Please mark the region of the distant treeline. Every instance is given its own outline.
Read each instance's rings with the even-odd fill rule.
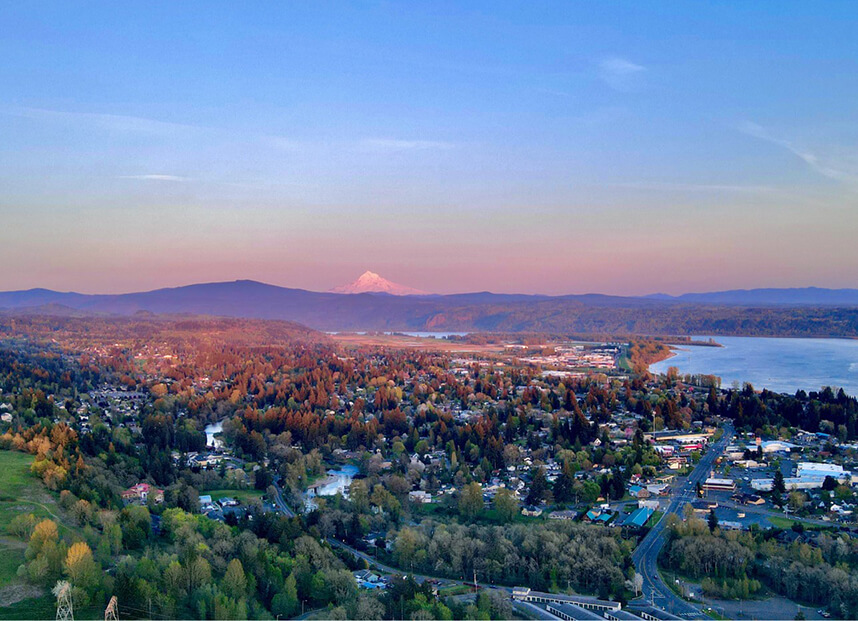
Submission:
[[[453,313],[442,312],[428,319],[424,327],[428,329],[458,331],[472,330],[514,333],[523,331],[562,334],[596,335],[616,337],[629,334],[658,336],[691,335],[814,337],[858,337],[858,308],[791,308],[773,307],[757,308],[684,305],[644,305],[624,307],[589,306],[565,301],[542,301],[524,304],[483,305],[460,309]]]

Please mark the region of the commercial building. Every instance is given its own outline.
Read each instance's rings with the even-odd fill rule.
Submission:
[[[548,604],[545,609],[550,613],[566,621],[581,621],[600,620],[604,618],[592,612],[574,604],[563,603],[565,604]]]
[[[840,465],[811,462],[798,462],[795,477],[784,478],[784,483],[787,490],[818,489],[822,487],[826,478],[831,477],[840,483],[852,483],[854,474],[845,470]],[[773,478],[753,479],[750,484],[755,491],[771,491],[773,484]]]
[[[705,491],[720,491],[735,492],[736,484],[733,479],[715,478],[706,478],[706,480],[702,486]]]
[[[514,587],[512,593],[512,598],[518,601],[531,602],[547,604],[571,604],[589,610],[594,610],[599,612],[620,610],[621,606],[619,602],[604,600],[589,596],[549,593],[534,591],[527,587]]]

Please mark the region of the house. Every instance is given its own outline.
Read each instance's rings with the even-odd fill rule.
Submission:
[[[548,519],[571,520],[577,518],[578,514],[576,511],[570,510],[561,510],[559,511],[555,511],[548,515]]]
[[[411,501],[421,504],[428,503],[432,502],[432,495],[422,490],[417,490],[409,492],[408,496]]]
[[[127,502],[137,502],[146,503],[151,494],[155,503],[160,503],[164,501],[164,490],[155,488],[146,483],[139,483],[124,491],[121,495],[123,500]]]
[[[220,512],[221,507],[215,504],[212,499],[211,495],[199,495],[199,501],[201,513],[206,514],[210,512]]]
[[[646,507],[642,507],[637,509],[626,518],[622,525],[639,528],[643,527],[652,516],[655,510]]]
[[[594,509],[589,509],[583,518],[589,521],[594,522],[598,519],[601,514],[601,511]]]
[[[638,499],[644,499],[649,498],[651,494],[649,490],[645,487],[638,485],[629,485],[629,491],[630,495]]]
[[[541,515],[543,511],[542,508],[533,506],[527,506],[522,508],[521,513],[523,515],[533,517],[537,517]]]
[[[354,577],[358,581],[372,582],[374,583],[380,581],[380,576],[368,569],[353,572]]]

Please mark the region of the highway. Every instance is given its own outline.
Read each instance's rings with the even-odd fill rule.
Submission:
[[[673,592],[661,579],[658,572],[657,559],[665,541],[664,532],[667,522],[667,516],[672,513],[680,514],[683,506],[696,498],[696,484],[704,482],[712,469],[717,458],[721,455],[733,436],[733,427],[728,425],[724,427],[724,435],[708,449],[695,468],[687,478],[678,480],[678,484],[672,491],[672,496],[667,508],[658,523],[649,531],[633,554],[632,559],[638,572],[643,576],[643,599],[675,615],[690,619],[709,619],[697,606],[684,600]]]

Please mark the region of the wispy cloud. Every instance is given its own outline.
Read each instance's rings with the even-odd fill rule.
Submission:
[[[88,130],[98,130],[108,132],[147,135],[160,139],[171,139],[177,136],[190,137],[205,137],[256,143],[279,151],[300,152],[327,150],[342,148],[375,153],[387,153],[451,149],[455,147],[454,143],[432,140],[379,138],[370,138],[337,144],[328,141],[298,140],[278,135],[261,133],[248,133],[206,126],[169,122],[128,115],[56,110],[26,107],[13,108],[0,108],[0,114],[46,122],[53,122]],[[132,179],[166,181],[184,181],[190,179],[169,175],[154,174],[150,175],[130,175],[123,178]]]
[[[374,138],[361,140],[358,145],[361,150],[382,153],[388,153],[408,151],[438,150],[442,150],[454,148],[454,144],[449,142],[425,140],[413,140],[393,139]]]
[[[120,132],[175,135],[176,131],[200,131],[206,128],[186,124],[169,122],[134,116],[98,113],[61,111],[37,108],[23,107],[2,110],[5,114],[43,121],[59,121],[84,125],[90,127],[95,126],[105,130]]]
[[[843,170],[850,165],[845,161],[831,161],[835,158],[821,156],[797,145],[790,141],[773,135],[770,131],[754,122],[746,121],[739,125],[739,131],[745,134],[778,146],[785,149],[803,161],[812,169],[822,176],[840,181],[858,182],[858,171]]]
[[[162,174],[143,174],[141,175],[128,175],[120,176],[119,178],[123,179],[168,182],[180,182],[191,181],[193,178],[174,175]]]
[[[639,85],[641,76],[648,69],[641,65],[620,57],[608,57],[601,60],[598,65],[598,70],[600,79],[613,89],[620,91],[625,91],[630,90]]]

